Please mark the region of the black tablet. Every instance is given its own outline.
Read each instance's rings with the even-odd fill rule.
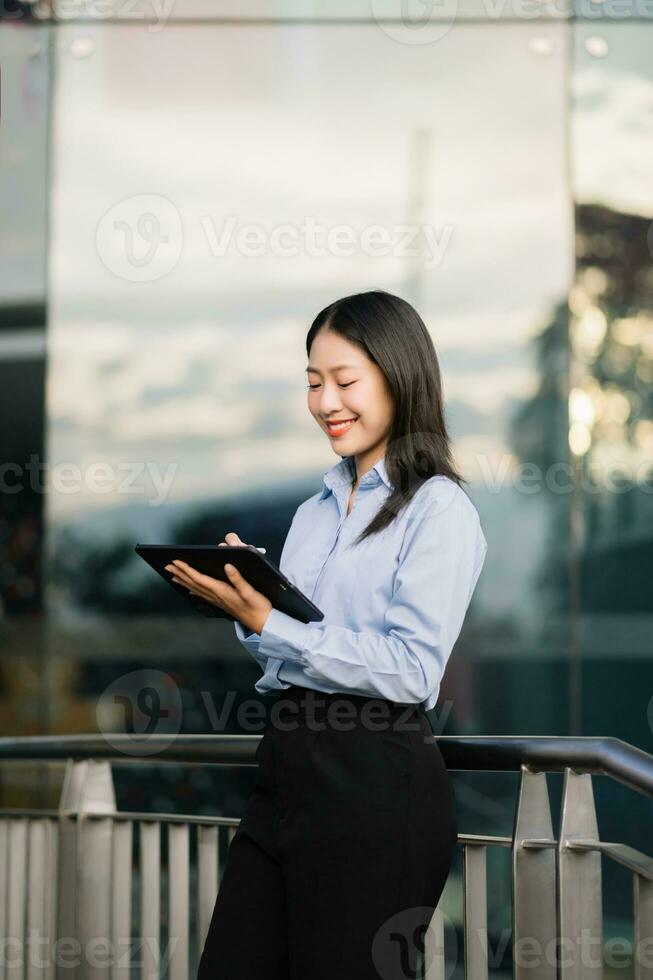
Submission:
[[[135,551],[168,583],[200,612],[207,616],[235,621],[235,617],[199,596],[191,594],[184,586],[172,581],[173,574],[164,567],[175,559],[183,561],[198,571],[222,581],[229,582],[228,574],[223,570],[226,563],[232,563],[253,587],[268,598],[275,608],[302,622],[321,621],[325,616],[302,592],[293,585],[273,563],[252,545],[230,546],[212,545],[156,545],[136,544]]]

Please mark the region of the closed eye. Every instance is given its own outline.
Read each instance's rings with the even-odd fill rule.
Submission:
[[[321,385],[317,384],[309,384],[308,383],[307,388],[314,390]],[[355,381],[354,381],[344,384],[340,384],[339,387],[346,388],[355,383]]]

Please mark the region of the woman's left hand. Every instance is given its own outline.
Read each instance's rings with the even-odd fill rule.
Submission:
[[[245,580],[235,566],[226,563],[225,570],[229,578],[229,584],[199,572],[181,560],[175,560],[170,564],[165,566],[166,570],[174,573],[173,581],[185,586],[188,590],[229,613],[248,629],[260,635],[273,604]]]

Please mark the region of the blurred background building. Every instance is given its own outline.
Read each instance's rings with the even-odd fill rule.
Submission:
[[[0,725],[5,736],[125,730],[124,702],[107,691],[133,698],[137,725],[165,710],[171,732],[247,731],[235,708],[254,697],[260,669],[235,639],[232,624],[199,617],[134,554],[135,542],[219,542],[230,529],[278,559],[292,515],[336,459],[305,407],[305,335],[316,312],[341,295],[375,287],[397,293],[415,305],[429,327],[443,368],[447,414],[456,456],[485,529],[490,550],[465,626],[448,666],[432,721],[437,734],[613,735],[652,751],[653,548],[653,9],[635,1],[446,0],[434,11],[377,0],[324,3],[177,0],[174,4],[33,5],[5,0],[0,28],[2,91],[0,138],[0,457]],[[253,786],[253,771],[169,767],[119,776],[122,809],[238,814]],[[461,829],[509,834],[515,774],[455,775]],[[58,784],[4,768],[0,790],[5,806],[57,799]],[[607,922],[617,931],[631,897],[617,870],[605,894]],[[600,806],[603,839],[624,822],[624,799],[614,788]],[[628,831],[635,846],[650,828],[650,803],[628,798]],[[459,875],[447,884],[453,906]]]

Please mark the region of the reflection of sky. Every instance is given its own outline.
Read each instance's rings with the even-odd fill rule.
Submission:
[[[505,457],[504,430],[515,401],[532,394],[538,382],[528,342],[566,289],[570,266],[569,220],[563,162],[562,26],[502,28],[500,36],[472,26],[450,32],[436,45],[400,45],[374,26],[275,27],[177,26],[151,36],[136,29],[104,26],[83,31],[97,43],[93,55],[75,59],[69,49],[80,28],[59,28],[53,201],[49,407],[52,460],[128,459],[178,464],[170,499],[218,496],[253,482],[326,469],[336,459],[305,408],[304,336],[317,310],[338,296],[368,288],[386,288],[415,302],[432,332],[443,366],[447,407],[459,462],[470,479],[480,476],[475,454]],[[242,256],[232,246],[222,258],[211,254],[202,222],[209,218],[218,236],[229,214],[241,225],[257,223],[269,232],[282,222],[299,227],[308,215],[327,225],[395,227],[413,221],[451,232],[440,267],[422,270],[419,260],[394,256]],[[182,218],[183,244],[178,265],[153,283],[125,282],[102,265],[95,244],[96,225],[115,203],[136,194],[159,194],[173,202]],[[95,500],[76,495],[51,499],[53,518],[94,508]],[[527,44],[534,33],[550,37],[554,49],[547,57],[535,57]]]
[[[573,142],[575,194],[580,203],[600,203],[618,210],[653,217],[653,194],[651,183],[653,168],[653,66],[651,25],[611,23],[607,25],[578,25],[574,32],[574,57],[575,61]],[[588,54],[585,45],[588,38],[597,34],[609,43],[608,57],[597,59]]]
[[[327,469],[335,457],[305,409],[304,334],[316,311],[339,295],[377,286],[413,300],[431,329],[443,366],[447,411],[458,461],[481,495],[481,473],[498,472],[511,457],[505,439],[509,420],[518,402],[534,393],[539,381],[530,343],[567,287],[572,265],[565,141],[564,24],[455,28],[433,45],[400,45],[374,26],[172,26],[157,34],[115,25],[59,26],[53,137],[48,400],[49,460],[86,466],[96,461],[155,466],[161,479],[173,467],[169,504],[219,497]],[[609,57],[593,60],[582,48],[583,28],[576,27],[574,181],[579,197],[645,210],[650,94],[642,30],[611,24]],[[283,222],[299,227],[308,215],[330,227],[425,223],[451,235],[441,265],[424,271],[418,259],[325,256],[244,257],[232,246],[222,258],[211,254],[205,222],[219,235],[230,214],[240,226],[256,223],[269,232]],[[151,283],[125,282],[102,264],[96,246],[96,228],[115,203],[141,193],[161,195],[173,203],[182,220],[183,248],[173,271]],[[50,520],[66,520],[131,505],[136,498],[118,491],[49,494]],[[521,556],[532,573],[533,557],[522,547],[493,577],[498,605],[508,608],[516,599],[505,598]],[[490,545],[505,546],[506,528],[492,498],[486,500]],[[69,42],[82,35],[95,40],[94,53],[74,58]],[[551,54],[538,57],[528,45],[537,36],[551,40]],[[522,516],[537,553],[532,497]],[[156,494],[146,471],[136,478],[150,499]]]
[[[43,302],[45,290],[46,165],[48,77],[47,28],[38,25],[26,30],[12,22],[3,20],[0,32],[0,63],[2,67],[2,132],[0,146],[0,302]]]

